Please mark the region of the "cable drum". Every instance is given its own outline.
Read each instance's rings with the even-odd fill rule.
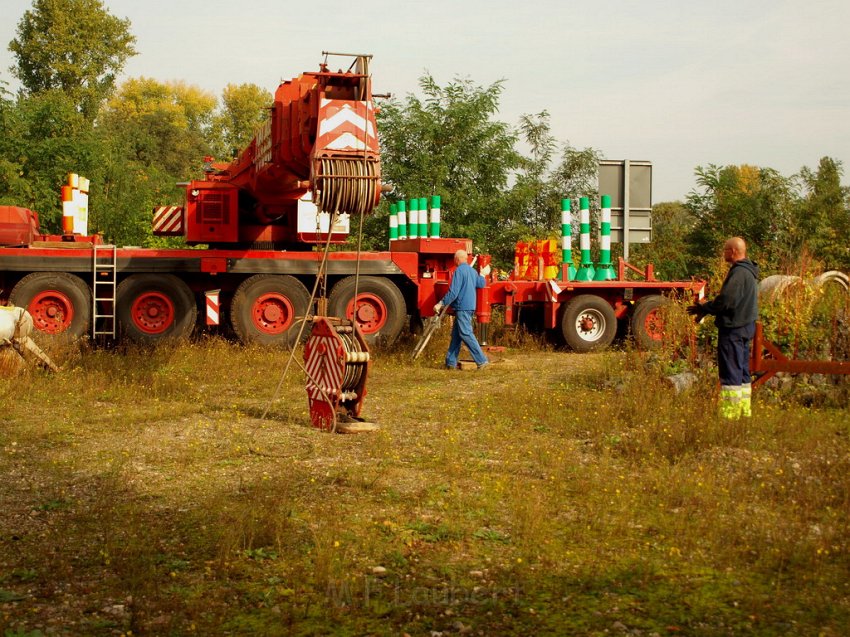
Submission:
[[[344,158],[321,158],[320,163],[321,169],[317,179],[317,187],[315,193],[315,202],[321,212],[333,214],[342,214],[346,213],[356,215],[372,213],[378,199],[380,186],[380,163],[376,160]]]
[[[368,362],[368,353],[364,352],[360,344],[354,336],[353,331],[350,327],[343,331],[339,330],[337,332],[341,339],[344,347],[346,364],[341,390],[345,392],[353,390],[357,388],[363,376],[366,367],[363,363]]]

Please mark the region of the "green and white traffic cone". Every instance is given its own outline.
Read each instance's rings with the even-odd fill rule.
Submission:
[[[600,260],[596,266],[594,276],[594,281],[606,281],[616,279],[611,262],[611,198],[607,195],[602,195],[601,200],[600,227]]]
[[[438,195],[433,195],[431,198],[430,223],[430,236],[433,238],[440,238],[441,213],[441,197]]]
[[[406,210],[406,204],[404,200],[397,202],[398,232],[398,239],[407,239],[408,237],[407,215]]]
[[[398,239],[398,207],[396,203],[391,203],[389,209],[390,212],[389,217],[389,238],[390,242],[394,241]]]
[[[418,233],[420,238],[428,238],[428,206],[427,197],[422,197],[418,199],[419,207],[419,218]]]
[[[418,238],[419,224],[419,198],[412,198],[409,202],[408,238],[413,239]]]
[[[565,198],[561,200],[561,217],[562,235],[561,239],[562,255],[562,263],[566,268],[567,280],[574,280],[576,276],[576,270],[572,261],[571,238],[571,213],[570,209],[571,205],[570,199]],[[562,266],[562,272],[564,271]]]
[[[574,278],[578,281],[593,281],[594,277],[594,270],[591,258],[590,214],[588,197],[580,197],[580,239],[581,261],[580,267]]]

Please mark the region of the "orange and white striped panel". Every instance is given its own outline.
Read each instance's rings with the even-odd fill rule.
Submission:
[[[340,345],[338,339],[332,336],[311,336],[305,348],[307,354],[305,366],[307,377],[306,387],[309,399],[324,400],[322,389],[332,399],[341,392],[345,366],[344,361],[340,360],[338,349]]]
[[[206,324],[209,326],[220,324],[220,289],[217,289],[205,292],[206,306]]]
[[[375,113],[371,101],[356,101],[323,99],[320,104],[318,137],[315,146],[319,151],[352,152],[368,152],[378,154],[379,150]]]
[[[153,222],[153,234],[160,236],[181,236],[184,232],[183,206],[162,206],[154,209]]]

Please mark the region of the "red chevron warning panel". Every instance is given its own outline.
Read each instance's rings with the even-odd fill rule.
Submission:
[[[323,99],[320,106],[318,138],[315,145],[317,149],[330,152],[337,151],[345,152],[360,151],[378,154],[379,147],[374,109],[371,102],[361,101],[357,102]]]
[[[339,338],[326,323],[320,322],[314,325],[313,332],[305,346],[304,354],[307,379],[306,386],[312,424],[319,429],[328,430],[333,429],[334,417],[342,391],[342,383],[345,372],[345,359],[344,348]]]
[[[159,236],[182,236],[184,232],[183,214],[184,210],[182,206],[163,206],[154,209],[153,222],[153,234]]]
[[[344,354],[336,336],[312,336],[305,347],[305,351],[308,395],[313,398],[324,399],[323,392],[332,398],[340,393],[345,367]]]

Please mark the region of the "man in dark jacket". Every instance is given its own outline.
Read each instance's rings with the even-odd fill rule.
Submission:
[[[718,295],[713,299],[690,307],[687,311],[700,317],[706,314],[714,315],[718,331],[718,346],[717,357],[721,387],[720,406],[720,416],[732,419],[751,416],[751,378],[749,368],[750,344],[755,332],[755,322],[758,317],[758,284],[759,270],[757,264],[747,259],[745,241],[738,236],[727,240],[724,246],[724,260],[731,265]]]
[[[455,310],[455,319],[452,331],[450,344],[445,360],[446,369],[456,370],[462,342],[468,347],[479,370],[488,365],[489,361],[479,345],[472,328],[472,318],[476,308],[476,290],[485,286],[486,282],[484,278],[489,272],[489,265],[482,268],[480,276],[468,263],[468,253],[464,250],[458,250],[454,256],[455,270],[448,291],[441,301],[435,305],[434,310],[438,315],[445,305]]]

